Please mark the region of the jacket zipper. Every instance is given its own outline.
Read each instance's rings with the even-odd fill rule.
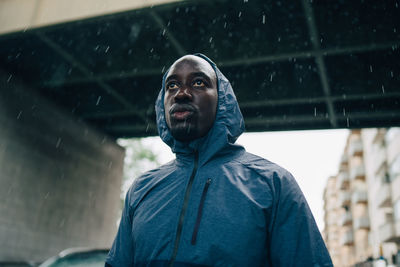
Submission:
[[[172,267],[176,258],[178,250],[181,237],[184,219],[185,215],[188,205],[190,195],[194,179],[195,176],[197,171],[198,165],[198,153],[196,150],[195,154],[194,165],[189,181],[189,182],[186,188],[183,205],[181,211],[178,222],[177,231],[176,233],[174,247],[172,255],[168,267]]]
[[[202,214],[204,204],[207,192],[210,185],[212,181],[211,178],[208,178],[205,185],[202,193],[200,202],[198,210],[197,217],[195,225],[192,236],[191,243],[193,245],[195,245],[197,238],[198,230],[200,225]]]

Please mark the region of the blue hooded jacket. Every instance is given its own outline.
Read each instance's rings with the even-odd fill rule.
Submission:
[[[161,139],[170,146],[176,157],[174,161],[148,172],[137,178],[127,193],[119,229],[106,263],[114,267],[125,266],[295,266],[333,266],[329,255],[304,196],[291,174],[277,165],[245,151],[243,147],[233,144],[244,130],[244,121],[231,85],[211,60],[200,54],[195,54],[208,61],[216,72],[218,83],[218,106],[215,122],[206,136],[188,143],[183,143],[173,138],[166,123],[164,109],[165,74],[163,80],[162,87],[156,102],[157,125]]]

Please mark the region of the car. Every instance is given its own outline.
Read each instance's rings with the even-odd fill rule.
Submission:
[[[104,267],[105,262],[109,249],[101,248],[71,248],[64,250],[57,255],[47,260],[37,267]]]

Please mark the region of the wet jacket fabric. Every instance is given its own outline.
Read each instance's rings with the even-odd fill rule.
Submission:
[[[295,180],[290,173],[272,162],[246,152],[244,148],[234,144],[236,140],[244,130],[244,121],[230,83],[210,60],[202,55],[198,55],[210,62],[218,77],[218,108],[214,124],[206,136],[188,143],[179,142],[172,137],[164,118],[164,81],[156,103],[157,123],[160,136],[164,142],[168,144],[176,155],[176,159],[137,178],[127,193],[119,230],[106,262],[113,267],[124,266],[261,266],[333,266],[331,260],[307,203]]]

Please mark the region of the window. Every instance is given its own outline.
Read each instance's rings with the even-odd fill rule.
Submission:
[[[394,139],[396,135],[400,134],[400,127],[395,127],[388,129],[388,130],[385,137],[386,144],[388,144]]]
[[[394,207],[394,217],[396,221],[399,220],[400,220],[400,199],[399,199],[395,202]]]
[[[390,166],[389,174],[390,174],[392,180],[393,180],[397,177],[396,176],[400,174],[400,152],[393,161]]]

